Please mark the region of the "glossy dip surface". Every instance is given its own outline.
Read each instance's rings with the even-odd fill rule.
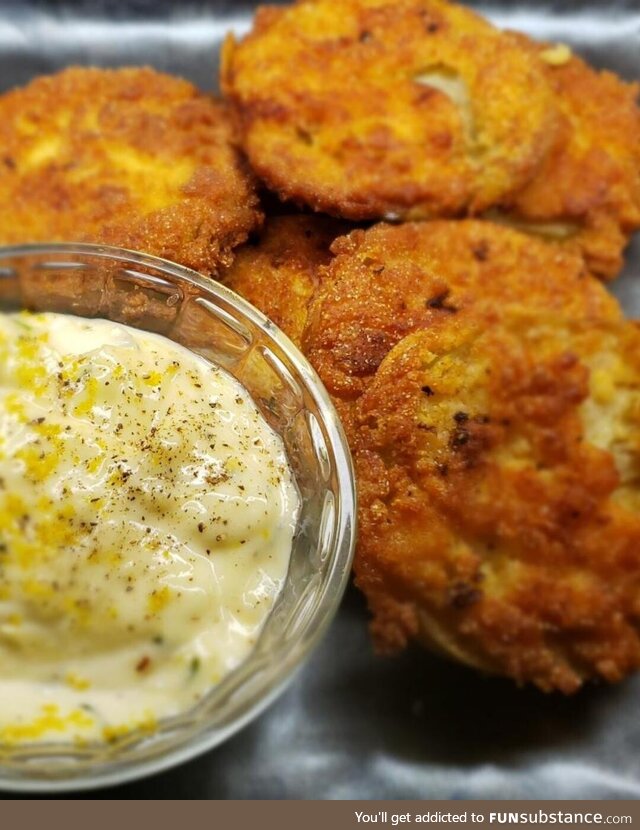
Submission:
[[[268,426],[244,388],[228,374],[167,339],[113,323],[53,314],[0,314],[0,743],[108,740],[136,728],[153,729],[159,720],[186,710],[248,656],[285,580],[298,509],[298,496],[282,442]]]

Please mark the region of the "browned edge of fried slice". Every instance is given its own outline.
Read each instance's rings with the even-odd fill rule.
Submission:
[[[308,305],[320,282],[320,269],[329,263],[332,257],[330,247],[335,238],[348,230],[349,224],[324,216],[295,214],[270,217],[258,237],[237,250],[232,265],[219,275],[219,279],[258,308],[289,336],[298,346],[306,323]]]
[[[405,0],[373,3],[362,0],[304,0],[285,7],[259,9],[251,32],[240,41],[228,37],[223,50],[221,85],[239,120],[243,145],[258,176],[283,199],[352,220],[421,219],[481,212],[515,194],[537,171],[554,140],[558,117],[554,93],[539,62],[513,39],[464,6],[433,0]]]
[[[615,299],[588,272],[580,255],[488,221],[460,220],[396,225],[379,224],[367,230],[357,230],[333,243],[334,260],[324,268],[321,285],[311,303],[302,342],[304,350],[329,391],[336,400],[347,427],[353,402],[365,391],[385,356],[401,339],[415,330],[441,326],[463,318],[469,313],[482,314],[488,326],[498,324],[506,309],[542,309],[560,316],[598,320],[620,318],[621,311]]]
[[[539,311],[508,313],[499,325],[488,329],[482,319],[472,317],[408,335],[390,353],[356,407],[354,452],[359,483],[360,529],[355,571],[375,616],[373,629],[379,644],[388,650],[402,647],[409,638],[425,639],[459,659],[547,690],[575,691],[589,678],[616,682],[640,665],[638,623],[640,608],[640,443],[636,435],[640,408],[640,373],[637,326],[623,321],[569,321]]]
[[[262,216],[252,176],[238,146],[227,105],[199,91],[188,82],[147,68],[102,69],[73,67],[56,74],[37,78],[26,86],[0,95],[0,137],[3,171],[0,181],[0,242],[4,244],[51,241],[102,242],[154,254],[209,274],[231,261],[232,251],[261,223]]]
[[[583,255],[591,272],[606,280],[615,278],[623,266],[623,252],[631,234],[640,227],[640,108],[638,104],[640,84],[626,82],[610,71],[594,69],[564,45],[538,43],[523,35],[514,35],[525,49],[538,59],[555,91],[561,114],[561,122],[551,149],[537,174],[517,196],[494,216],[517,227],[574,248]]]

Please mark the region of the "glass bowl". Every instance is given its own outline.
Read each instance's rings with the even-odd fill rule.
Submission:
[[[0,249],[0,310],[24,308],[103,318],[162,334],[225,368],[247,388],[266,419],[283,438],[301,497],[301,510],[285,587],[250,657],[186,714],[162,722],[153,734],[130,733],[113,743],[78,747],[53,743],[18,747],[0,746],[0,789],[17,791],[65,791],[117,784],[172,767],[220,744],[254,718],[282,692],[300,664],[318,642],[336,612],[349,577],[355,534],[355,490],[350,456],[342,428],[325,389],[308,362],[282,332],[260,312],[225,287],[184,268],[158,258],[110,247],[81,244],[46,244]]]

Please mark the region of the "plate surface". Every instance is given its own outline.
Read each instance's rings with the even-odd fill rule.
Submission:
[[[589,688],[571,700],[515,688],[507,681],[488,679],[415,649],[396,659],[376,659],[368,642],[364,602],[352,588],[328,636],[287,692],[260,719],[222,747],[178,769],[141,782],[95,793],[96,797],[133,798],[435,798],[640,798],[640,675],[615,688]],[[229,28],[240,34],[248,28],[255,3],[229,0],[179,3],[165,0],[0,0],[0,84],[6,88],[70,64],[118,65],[143,64],[185,76],[206,89],[215,90],[220,41]],[[507,1],[474,5],[500,25],[523,30],[537,37],[567,42],[595,65],[612,69],[629,79],[640,78],[640,7],[637,0],[563,0],[524,3]],[[625,273],[613,287],[630,316],[640,316],[640,238],[629,249]]]

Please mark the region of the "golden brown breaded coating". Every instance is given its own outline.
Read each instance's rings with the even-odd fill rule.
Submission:
[[[238,113],[245,149],[256,172],[283,198],[349,219],[418,218],[456,215],[463,211],[478,212],[507,198],[532,178],[554,139],[558,116],[554,95],[540,62],[511,36],[500,32],[468,9],[439,0],[300,0],[291,6],[260,8],[252,31],[239,45],[229,39],[223,57],[222,86]]]
[[[556,92],[562,113],[562,124],[553,147],[533,181],[515,198],[504,218],[519,226],[565,242],[582,252],[591,271],[604,279],[613,279],[623,266],[622,254],[630,234],[640,227],[640,109],[638,105],[639,83],[626,83],[609,71],[598,72],[561,45],[538,44],[521,35],[523,47],[538,55]]]
[[[331,260],[330,246],[336,237],[347,230],[347,224],[326,216],[294,215],[275,216],[269,219],[258,239],[237,249],[232,265],[220,274],[218,279],[258,308],[286,333],[298,346],[306,322],[308,304],[319,283],[319,269]]]
[[[416,637],[469,664],[550,690],[574,693],[589,678],[617,681],[640,665],[640,340],[639,330],[628,322],[570,322],[553,315],[514,315],[492,328],[470,317],[409,335],[390,353],[357,406],[355,458],[359,482],[359,545],[355,566],[357,583],[365,592],[374,617],[373,633],[381,649],[394,650]]]
[[[574,253],[502,226],[479,220],[409,223],[397,226],[379,224],[365,231],[359,230],[337,240],[332,247],[335,257],[323,276],[322,284],[311,304],[303,344],[306,353],[335,399],[349,431],[349,405],[366,389],[382,360],[396,343],[414,330],[447,324],[470,313],[482,314],[489,325],[495,324],[508,309],[539,309],[578,319],[616,319],[621,315],[616,300],[587,272],[582,259]]]
[[[230,261],[232,248],[244,241],[261,218],[253,183],[238,154],[226,106],[201,93],[186,81],[146,69],[131,68],[115,70],[72,68],[52,76],[38,78],[25,87],[0,96],[0,244],[51,241],[80,241],[103,242],[156,254],[209,274]]]

